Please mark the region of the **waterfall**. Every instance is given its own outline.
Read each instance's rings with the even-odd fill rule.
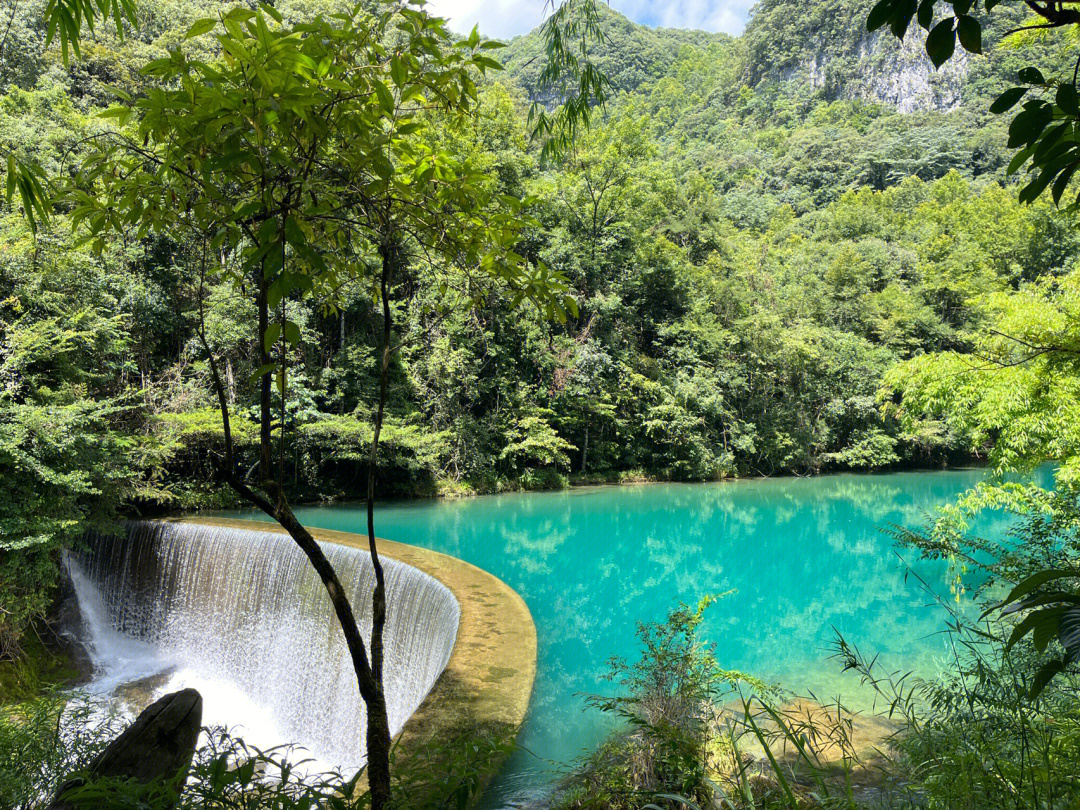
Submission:
[[[88,536],[85,551],[67,557],[96,671],[90,690],[106,693],[157,674],[157,685],[147,698],[184,686],[199,688],[205,698],[204,724],[234,727],[247,742],[262,747],[294,742],[304,747],[321,766],[353,771],[364,762],[364,708],[342,634],[323,586],[301,551],[286,534],[182,523],[139,522],[127,524],[125,536]],[[440,581],[410,566],[384,557],[389,609],[385,635],[384,677],[391,734],[396,734],[423,700],[447,664],[455,642],[460,613],[456,598]],[[321,544],[351,600],[364,638],[369,638],[374,572],[366,550],[328,543]]]

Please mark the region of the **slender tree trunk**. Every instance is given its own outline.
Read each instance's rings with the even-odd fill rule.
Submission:
[[[584,434],[582,452],[582,463],[581,470],[583,474],[587,472],[587,461],[589,437],[589,425],[587,420],[584,426]]]
[[[379,373],[379,396],[369,457],[367,485],[367,523],[369,548],[376,577],[376,584],[372,598],[373,615],[371,643],[372,668],[376,685],[375,699],[368,703],[367,734],[368,777],[372,793],[373,806],[378,807],[390,801],[390,777],[389,754],[391,744],[383,683],[383,635],[387,611],[384,574],[377,548],[374,526],[374,508],[378,445],[384,419],[388,385],[388,372],[391,354],[392,316],[388,295],[396,259],[396,248],[392,241],[387,241],[380,249],[381,266],[380,289],[383,319],[382,349]]]
[[[236,397],[235,390],[235,376],[231,360],[227,358],[226,361],[226,378],[228,394],[228,401],[230,405],[235,404]]]
[[[264,273],[260,272],[257,306],[258,306],[258,353],[260,368],[264,370],[260,378],[260,482],[266,485],[272,481],[271,458],[272,445],[271,440],[271,396],[272,374],[269,368],[270,362],[269,353],[265,344],[265,339],[269,326],[269,317],[268,294],[270,281],[264,277]]]
[[[204,282],[201,277],[200,286],[198,336],[207,355],[223,424],[225,455],[221,468],[225,480],[235,492],[279,523],[289,534],[307,558],[319,577],[328,595],[343,633],[356,676],[359,690],[367,711],[367,745],[369,785],[371,789],[373,810],[385,810],[390,802],[390,780],[389,761],[390,739],[386,705],[382,682],[382,631],[385,624],[385,581],[374,543],[373,524],[369,498],[369,543],[376,572],[377,584],[373,602],[374,612],[371,661],[350,603],[333,567],[312,535],[298,520],[288,504],[281,486],[273,477],[271,466],[272,449],[271,414],[271,371],[262,376],[260,390],[260,488],[267,492],[266,496],[251,487],[236,474],[227,394],[216,360],[206,340],[203,307]],[[269,325],[268,281],[260,277],[258,291],[259,342],[258,355],[263,369],[269,365],[269,354],[263,338]],[[376,425],[380,425],[385,400],[387,353],[384,349],[384,370],[381,376],[380,404]],[[387,322],[384,334],[389,335],[389,307],[383,307]],[[369,470],[369,493],[373,488],[373,472]],[[377,427],[372,450],[373,457],[379,433]],[[205,278],[205,255],[201,271]],[[378,653],[377,667],[375,658],[376,640]]]

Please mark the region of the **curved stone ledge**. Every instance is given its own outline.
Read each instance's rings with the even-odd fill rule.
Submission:
[[[479,731],[500,738],[513,738],[526,717],[535,677],[537,647],[535,626],[528,607],[515,591],[493,575],[465,561],[437,552],[380,538],[379,553],[420,569],[446,585],[458,601],[461,613],[456,643],[446,669],[400,733],[394,762],[401,764],[430,740],[454,740]],[[184,517],[174,521],[285,533],[276,523],[218,518]],[[366,535],[310,528],[315,539],[366,549]],[[481,766],[484,782],[494,776],[503,760],[495,756]]]

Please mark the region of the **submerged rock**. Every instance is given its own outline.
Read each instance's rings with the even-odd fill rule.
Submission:
[[[72,671],[72,677],[64,678],[67,685],[76,686],[84,684],[91,679],[94,669],[92,657],[89,647],[89,635],[69,572],[66,567],[61,567],[61,572],[53,605],[43,625],[45,632],[40,635],[50,651],[62,656]]]
[[[198,691],[189,688],[163,696],[145,709],[132,724],[103,751],[86,770],[86,776],[63,785],[48,810],[75,810],[76,806],[64,799],[64,794],[82,784],[85,778],[134,780],[144,783],[171,779],[186,773],[192,761],[201,724],[203,700]]]

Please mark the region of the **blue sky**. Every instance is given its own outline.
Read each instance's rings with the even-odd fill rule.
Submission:
[[[662,3],[655,0],[609,0],[612,7],[635,21],[654,26],[693,28],[737,34],[741,32],[753,0],[668,0]],[[468,31],[477,22],[485,35],[507,38],[528,32],[542,21],[545,8],[545,0],[429,0],[428,9],[438,15],[450,18],[453,30]]]

